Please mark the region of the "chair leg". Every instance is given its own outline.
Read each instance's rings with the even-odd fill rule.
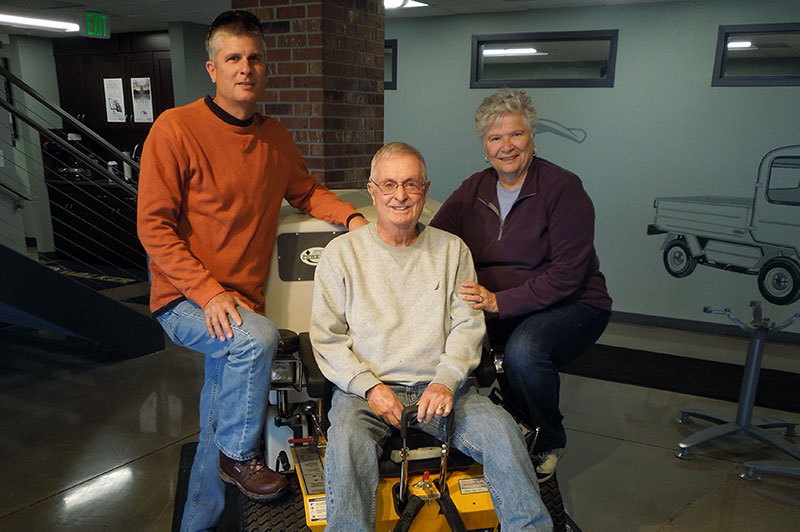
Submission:
[[[746,434],[772,446],[796,459],[800,460],[800,448],[790,443],[778,435],[767,431],[761,428],[751,426],[745,428]]]
[[[710,412],[703,410],[681,410],[681,414],[677,421],[678,423],[687,424],[691,422],[691,418],[693,417],[718,424],[732,423],[734,420],[732,417]]]
[[[694,459],[690,449],[695,446],[704,443],[726,436],[739,434],[748,436],[761,441],[795,458],[800,460],[800,448],[788,442],[776,434],[769,432],[762,427],[750,425],[743,427],[733,423],[726,423],[704,429],[686,438],[679,443],[680,450],[675,456],[681,459]],[[767,423],[766,427],[780,427],[787,426],[787,423]]]
[[[752,421],[751,425],[763,428],[778,428],[783,427],[790,431],[794,429],[795,423],[786,421],[778,418],[757,418]]]
[[[761,418],[753,420],[752,425],[763,429],[772,428],[786,428],[782,435],[792,437],[796,437],[800,436],[800,432],[796,431],[796,423],[777,418]]]
[[[740,478],[750,481],[758,481],[762,478],[756,473],[759,471],[764,471],[795,475],[800,475],[800,461],[796,460],[788,461],[754,461],[745,463],[746,471],[740,474]]]
[[[732,423],[723,423],[723,424],[707,428],[686,438],[679,443],[680,450],[675,456],[682,459],[693,459],[694,457],[689,449],[699,444],[729,435],[739,433],[744,429]]]

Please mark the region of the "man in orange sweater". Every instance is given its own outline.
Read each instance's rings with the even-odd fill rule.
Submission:
[[[275,325],[263,316],[265,283],[282,199],[315,217],[353,229],[367,223],[351,204],[343,203],[310,175],[289,133],[275,120],[256,113],[256,105],[266,85],[265,45],[259,19],[245,11],[227,11],[213,21],[206,41],[209,57],[206,68],[216,87],[216,96],[164,112],[153,125],[142,153],[138,205],[138,234],[149,255],[152,278],[150,305],[155,317],[175,343],[205,354],[205,382],[200,399],[200,439],[192,468],[181,530],[198,530],[216,526],[224,506],[224,482],[232,483],[251,498],[270,499],[280,496],[286,489],[287,479],[267,467],[261,452],[271,365],[280,336]]]

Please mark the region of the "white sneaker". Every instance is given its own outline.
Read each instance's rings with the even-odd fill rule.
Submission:
[[[564,451],[564,448],[557,448],[544,453],[534,455],[533,457],[537,476],[539,483],[543,483],[549,480],[554,475],[557,463],[562,456]]]

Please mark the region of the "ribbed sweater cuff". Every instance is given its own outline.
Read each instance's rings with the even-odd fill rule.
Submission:
[[[439,367],[434,378],[431,382],[431,384],[436,383],[446,386],[452,391],[454,392],[459,389],[462,383],[462,378],[458,373],[448,368]]]
[[[359,396],[365,399],[366,392],[373,387],[382,383],[372,372],[364,372],[353,378],[350,383],[348,392]]]

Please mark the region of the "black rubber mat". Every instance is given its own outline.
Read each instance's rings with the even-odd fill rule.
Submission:
[[[180,525],[187,496],[189,477],[193,461],[197,446],[197,442],[191,442],[182,445],[179,463],[178,480],[176,487],[175,504],[173,512],[172,531],[177,532],[180,530]],[[237,492],[234,488],[229,487],[226,491],[226,505],[217,528],[217,532],[232,532],[238,530],[238,517],[235,515],[237,506],[236,503]]]
[[[584,355],[560,369],[564,373],[723,400],[737,402],[744,368],[740,365],[604,345],[596,345]],[[800,374],[767,369],[761,369],[755,404],[762,407],[800,413]],[[769,355],[769,344],[764,351],[765,360]],[[747,353],[742,351],[741,357],[743,365]],[[800,347],[797,354],[800,358]]]

